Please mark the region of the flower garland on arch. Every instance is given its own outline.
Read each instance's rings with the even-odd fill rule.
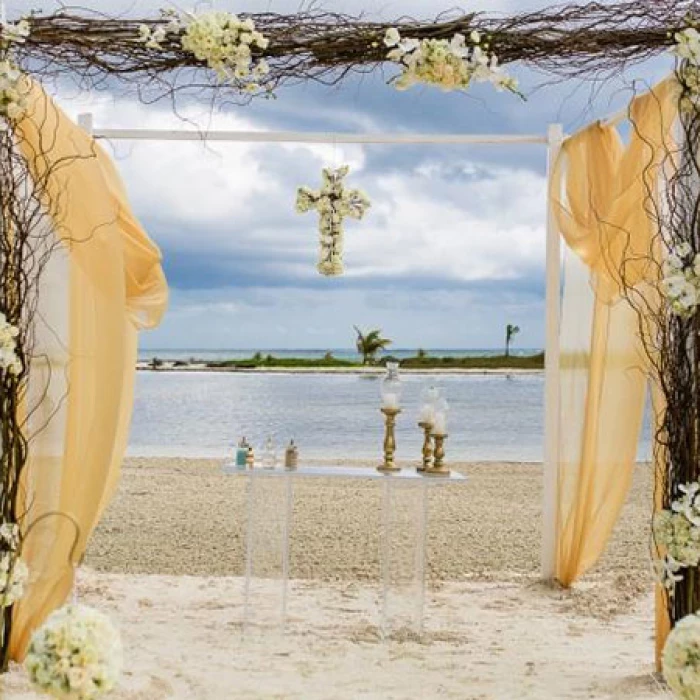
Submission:
[[[270,73],[269,63],[259,55],[269,47],[269,40],[258,31],[252,18],[242,19],[228,12],[212,11],[201,13],[179,13],[166,9],[162,13],[162,21],[152,26],[141,24],[139,28],[139,39],[148,49],[163,50],[168,42],[177,42],[184,51],[190,53],[209,67],[221,82],[238,83],[244,92],[255,94],[262,89],[257,81]]]
[[[15,23],[6,22],[0,24],[0,129],[7,129],[7,120],[14,120],[20,118],[26,110],[26,102],[21,83],[22,73],[17,66],[11,59],[12,50],[15,45],[24,43],[29,35],[31,28],[27,20],[23,19]]]
[[[427,39],[403,38],[397,28],[391,28],[386,33],[384,44],[390,49],[386,58],[402,66],[402,73],[391,81],[397,90],[406,90],[419,83],[437,85],[445,91],[468,89],[473,82],[489,82],[499,90],[507,90],[523,97],[518,91],[518,81],[503,70],[495,53],[491,52],[489,42],[479,31],[473,30],[469,36],[470,46],[462,33],[455,33],[451,40],[443,39]]]
[[[3,523],[0,527],[0,610],[11,606],[22,597],[28,580],[29,572],[28,568],[20,556],[21,537],[18,525],[13,523]]]

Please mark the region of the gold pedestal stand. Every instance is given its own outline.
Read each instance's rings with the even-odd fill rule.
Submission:
[[[417,424],[424,432],[424,441],[422,451],[422,456],[423,458],[422,465],[417,468],[417,471],[421,473],[425,472],[433,466],[433,454],[432,431],[433,423],[431,422],[422,421]]]
[[[377,470],[383,473],[394,473],[402,471],[395,463],[394,458],[396,447],[395,431],[396,417],[401,413],[401,409],[397,408],[384,408],[380,409],[386,418],[385,425],[384,454],[384,460],[383,464],[377,467]]]
[[[447,434],[433,434],[432,437],[435,443],[433,464],[431,468],[427,469],[423,472],[426,476],[449,477],[451,472],[444,464],[445,453],[444,446],[444,442],[447,437]]]

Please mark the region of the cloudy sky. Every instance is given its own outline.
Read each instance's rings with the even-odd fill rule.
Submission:
[[[128,187],[135,210],[163,252],[172,294],[171,309],[162,327],[142,337],[143,348],[341,348],[353,345],[352,325],[381,328],[400,348],[500,347],[506,322],[521,325],[521,347],[542,347],[544,334],[545,152],[543,146],[382,146],[149,143],[114,142],[110,146]],[[210,116],[208,105],[184,105],[184,116],[203,126],[227,129],[343,132],[474,133],[546,134],[547,123],[562,122],[568,132],[615,111],[629,99],[629,82],[637,78],[651,82],[663,76],[670,64],[662,61],[623,77],[600,92],[577,82],[540,87],[547,78],[516,70],[529,101],[479,86],[468,94],[445,93],[425,87],[401,93],[386,85],[387,74],[352,80],[330,90],[308,85],[280,91],[276,100],[243,107],[229,106]],[[373,203],[366,219],[346,226],[346,276],[324,279],[315,272],[318,238],[315,215],[297,215],[294,210],[295,189],[301,184],[318,185],[322,166],[351,165],[348,183],[366,191]],[[70,115],[92,110],[97,127],[187,128],[165,104],[145,106],[108,92],[87,96],[64,89],[59,97]],[[326,0],[324,7],[386,19],[407,14],[429,18],[454,5],[436,0]],[[217,0],[215,7],[232,11],[295,11],[299,0]],[[84,0],[83,7],[148,16],[165,3],[133,0]],[[546,5],[543,0],[470,0],[469,8],[511,13]],[[8,1],[11,18],[25,2]],[[31,5],[49,9],[55,5],[48,1]]]

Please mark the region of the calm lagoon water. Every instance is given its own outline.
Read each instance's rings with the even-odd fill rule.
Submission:
[[[155,372],[138,372],[129,453],[134,456],[222,456],[244,434],[259,452],[267,436],[274,436],[279,449],[293,437],[299,446],[301,458],[380,459],[383,434],[378,378],[353,375],[319,375]],[[422,390],[431,383],[441,387],[451,406],[447,455],[451,460],[520,461],[542,461],[544,375],[404,375],[403,413],[398,417],[398,459],[419,459],[422,439],[417,423]],[[649,454],[649,430],[647,426],[640,450],[642,459]]]

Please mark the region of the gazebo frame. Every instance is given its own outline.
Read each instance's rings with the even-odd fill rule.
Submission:
[[[555,163],[564,139],[562,124],[551,124],[545,135],[498,134],[494,135],[459,134],[371,134],[214,130],[208,131],[141,129],[111,129],[95,128],[93,113],[79,114],[78,121],[81,127],[97,139],[118,140],[280,143],[419,145],[499,145],[541,144],[547,147],[548,190],[547,197]],[[547,200],[546,245],[546,332],[545,355],[545,422],[541,559],[541,574],[543,579],[550,580],[555,577],[557,509],[560,382],[559,378],[562,250],[559,233]]]

